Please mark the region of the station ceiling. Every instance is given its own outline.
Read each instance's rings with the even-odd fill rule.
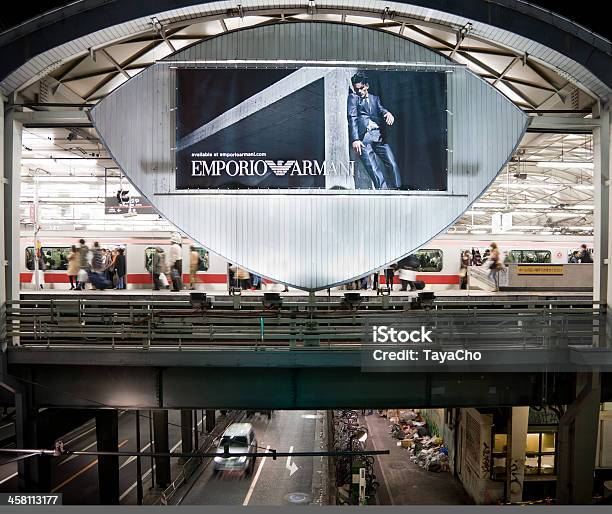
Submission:
[[[469,25],[457,31],[449,26],[418,20],[407,21],[363,13],[335,13],[306,8],[256,12],[207,19],[187,20],[163,26],[153,18],[150,30],[111,43],[66,62],[19,92],[25,101],[48,102],[96,103],[137,73],[184,47],[226,32],[259,25],[300,21],[322,21],[354,24],[391,32],[437,51],[466,66],[526,111],[564,110],[568,116],[585,116],[596,100],[589,92],[570,82],[555,70],[530,56],[471,34]],[[528,133],[508,165],[488,191],[451,230],[458,233],[489,233],[495,229],[493,219],[498,213],[511,213],[511,232],[547,234],[556,233],[591,234],[593,225],[592,136],[588,134],[536,134]],[[58,205],[69,199],[70,189],[95,189],[104,196],[104,174],[116,176],[120,174],[92,130],[81,129],[29,129],[24,135],[24,177],[31,176],[37,167],[53,174],[74,175],[74,181],[57,186]],[[51,209],[51,198],[48,211],[54,219],[63,220],[70,215],[75,225],[90,227],[91,223],[77,223],[82,207],[74,208],[71,215],[66,207]],[[136,219],[118,221],[116,214],[109,226],[136,227]],[[29,196],[23,196],[22,218],[26,218]],[[167,223],[152,216],[145,224]],[[75,159],[83,159],[86,165],[80,167]],[[86,199],[96,206],[101,199]]]

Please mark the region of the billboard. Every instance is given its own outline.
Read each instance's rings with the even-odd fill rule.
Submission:
[[[441,72],[389,71],[326,67],[306,67],[297,69],[177,69],[176,189],[260,189],[407,190],[447,190],[447,135],[446,74]]]

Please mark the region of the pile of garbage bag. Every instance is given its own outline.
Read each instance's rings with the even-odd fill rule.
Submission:
[[[417,437],[414,442],[414,445],[409,448],[410,456],[410,460],[418,465],[428,471],[435,472],[450,471],[448,454],[448,450],[443,444],[442,439],[436,436],[432,437],[424,436],[426,437]]]
[[[425,420],[418,411],[410,409],[387,410],[387,418],[391,423],[390,430],[391,436],[402,442],[397,444],[409,450],[410,460],[428,471],[435,472],[450,471],[448,451],[440,437],[430,434]]]

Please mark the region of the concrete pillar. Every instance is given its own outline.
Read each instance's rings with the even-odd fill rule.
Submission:
[[[46,416],[37,414],[31,406],[29,391],[21,391],[15,394],[16,420],[16,447],[21,448],[50,448],[52,444],[45,435],[49,432],[48,420]],[[36,456],[18,461],[18,492],[49,492],[51,488],[51,456]]]
[[[5,209],[5,182],[6,180],[4,168],[4,147],[5,143],[4,136],[4,125],[5,121],[4,116],[5,102],[6,98],[2,95],[0,95],[0,163],[2,163],[3,168],[3,172],[0,178],[0,226],[3,232],[6,232],[5,222],[6,224]],[[0,242],[0,306],[4,305],[7,297],[6,282],[6,276],[5,265],[7,249],[4,238]]]
[[[215,410],[206,410],[205,422],[206,428],[205,426],[206,430],[207,433],[211,433],[214,429],[216,422],[215,414]]]
[[[191,410],[181,410],[181,428],[182,448],[182,452],[189,453],[193,451],[193,438],[192,434],[193,426],[193,414]]]
[[[557,458],[556,462],[557,472],[557,499],[559,504],[591,504],[593,492],[593,478],[595,469],[601,395],[600,375],[596,372],[577,373],[576,384],[577,399],[567,408],[559,423]]]
[[[349,169],[349,146],[350,146],[347,121],[347,97],[350,85],[350,77],[356,72],[356,68],[338,68],[327,74],[324,79],[325,144],[325,154],[326,166],[334,164],[338,172]],[[345,175],[326,175],[325,180],[325,189],[336,187],[347,189],[355,189],[354,176]]]
[[[98,470],[99,500],[101,505],[119,505],[119,456],[104,456],[100,455],[98,458]],[[102,451],[117,452],[119,449],[118,436],[118,411],[113,409],[101,409],[96,412],[96,427],[97,451]]]
[[[593,151],[594,169],[593,173],[594,195],[594,213],[593,217],[594,229],[594,267],[593,271],[594,300],[600,302],[604,306],[612,306],[612,276],[609,272],[609,260],[612,253],[612,241],[609,235],[611,226],[610,193],[610,163],[612,159],[611,127],[610,102],[598,104],[593,114],[600,119],[600,127],[593,130]],[[608,331],[610,331],[611,320],[609,311],[607,313]],[[601,333],[600,343],[605,344],[605,333]]]
[[[154,442],[154,452],[159,453],[169,453],[168,420],[168,410],[155,410],[153,414]],[[170,457],[155,457],[156,481],[156,486],[163,488],[168,486],[171,480],[170,465]]]
[[[514,503],[522,501],[524,474],[529,413],[529,407],[511,407],[509,419],[508,418],[506,465],[506,501]]]
[[[4,275],[0,284],[2,288],[2,295],[9,299],[19,299],[19,291],[20,248],[19,239],[20,235],[19,214],[21,162],[22,138],[22,124],[15,120],[14,111],[10,111],[4,116],[3,131],[3,164],[4,168],[3,181],[3,229],[4,235],[3,246],[4,256],[0,264],[4,265],[4,259],[8,262],[7,266],[3,266]],[[12,103],[14,97],[10,97],[8,104]]]

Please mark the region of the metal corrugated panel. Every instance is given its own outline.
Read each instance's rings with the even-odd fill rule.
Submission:
[[[456,220],[493,180],[518,143],[527,125],[527,117],[498,91],[463,67],[447,74],[449,123],[448,193],[438,194],[377,195],[373,194],[336,195],[316,194],[194,194],[174,191],[173,137],[174,73],[169,64],[158,64],[134,77],[97,105],[91,112],[93,122],[116,161],[135,185],[165,216],[202,245],[228,259],[264,276],[305,289],[320,289],[364,274],[396,260],[424,244]],[[415,58],[436,65],[444,64],[444,57],[389,33],[345,25],[304,23],[258,27],[214,38],[174,55],[171,61],[241,59],[250,56],[265,60],[277,58],[280,48],[285,58],[323,62],[330,58],[345,60],[359,56],[366,61],[386,61],[392,56],[394,61],[409,63]],[[331,47],[306,44],[316,39],[334,42]],[[260,46],[258,53],[252,50],[255,41],[274,42],[274,46]]]

